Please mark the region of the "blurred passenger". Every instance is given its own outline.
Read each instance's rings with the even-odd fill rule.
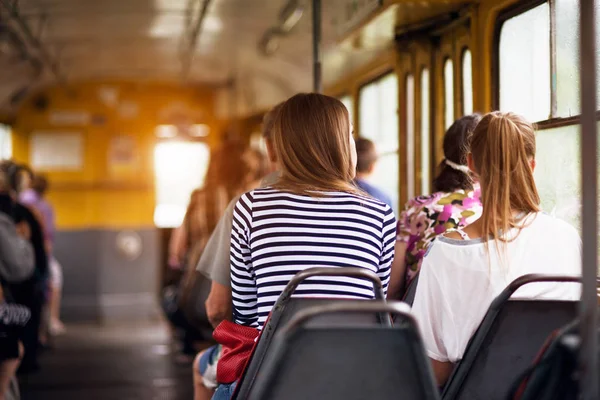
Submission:
[[[34,274],[35,262],[33,250],[29,241],[30,233],[28,225],[22,221],[16,226],[14,219],[16,204],[14,200],[14,192],[11,188],[7,172],[10,164],[4,162],[0,162],[0,283],[5,284],[25,282]]]
[[[482,117],[478,113],[461,118],[453,123],[445,134],[443,143],[444,157],[438,168],[439,172],[433,183],[434,193],[427,196],[420,196],[408,201],[405,209],[398,218],[397,239],[388,296],[391,300],[401,298],[404,290],[417,275],[424,255],[432,241],[447,230],[463,227],[478,219],[481,214],[480,189],[478,183],[474,182],[467,166],[468,138]]]
[[[288,282],[296,273],[311,267],[360,267],[377,273],[387,291],[393,253],[395,229],[395,217],[389,206],[377,200],[363,196],[352,183],[356,172],[356,150],[347,109],[339,100],[319,94],[298,94],[285,102],[275,116],[272,142],[282,175],[275,184],[243,194],[234,209],[231,243],[231,278],[234,322],[247,328],[261,330],[277,298]],[[319,285],[301,283],[299,290],[307,297],[318,297],[372,299],[374,295],[373,285],[355,277],[341,280],[326,281]],[[203,352],[199,360],[201,373],[207,386],[212,386],[207,378],[214,375],[215,347]],[[217,392],[228,395],[235,385],[222,385]],[[208,398],[209,392],[197,393],[196,399]],[[273,268],[279,271],[276,281],[272,276]]]
[[[393,206],[391,198],[383,191],[372,184],[368,182],[372,176],[378,159],[378,155],[374,144],[372,141],[365,138],[358,138],[356,141],[357,163],[357,168],[356,172],[355,183],[361,190],[391,207]]]
[[[47,286],[48,264],[43,228],[35,213],[28,207],[16,201],[13,207],[13,219],[17,225],[27,230],[30,243],[33,249],[35,263],[34,274],[25,281],[18,283],[11,283],[7,286],[14,301],[28,308],[32,314],[26,326],[23,336],[23,343],[25,351],[19,370],[20,374],[37,371],[40,367],[37,360],[39,347],[39,336],[43,305]],[[28,187],[31,177],[29,168],[6,161],[1,164],[0,168],[8,175],[9,185],[12,192],[16,193]]]
[[[211,290],[206,303],[206,312],[211,323],[215,328],[223,319],[231,319],[232,306],[230,272],[230,253],[231,231],[234,207],[240,196],[236,196],[229,204],[206,245],[204,252],[197,265],[197,270],[211,280]],[[269,166],[261,153],[255,150],[247,155],[250,160],[246,163],[255,166],[248,171],[244,192],[259,186],[267,186],[276,182],[278,175],[274,170],[276,166],[276,157],[274,153],[271,134],[273,127],[274,117],[281,105],[277,105],[265,115],[263,120],[262,135],[267,147]],[[252,157],[256,160],[251,161]]]
[[[30,233],[27,224],[22,221],[18,226],[14,224],[13,216],[15,205],[7,174],[8,164],[0,161],[0,399],[8,398],[10,390],[18,387],[15,382],[15,373],[19,365],[22,354],[22,344],[23,330],[30,317],[30,311],[24,306],[12,303],[10,293],[4,293],[4,285],[21,283],[29,279],[34,271],[35,263],[33,250],[28,240]]]
[[[213,327],[217,327],[222,321],[232,319],[232,300],[230,270],[230,251],[233,211],[240,196],[236,196],[229,204],[208,241],[197,266],[197,271],[201,273],[207,278],[211,280],[211,289],[205,304],[207,316]],[[262,135],[267,147],[268,159],[272,166],[268,167],[266,161],[261,153],[254,151],[255,156],[260,154],[260,162],[255,163],[256,167],[249,171],[246,191],[259,186],[267,186],[277,181],[279,173],[275,171],[277,160],[273,149],[272,134],[274,118],[281,106],[280,104],[265,114],[262,126]],[[201,399],[210,398],[210,391],[217,387],[216,376],[205,377],[204,384],[201,372],[206,374],[209,363],[206,356],[201,366],[200,360],[203,353],[199,353],[193,365],[195,399]],[[221,346],[215,346],[210,351],[211,358],[210,365],[215,366],[221,353]],[[208,373],[214,375],[215,371],[212,367]]]
[[[48,306],[49,308],[49,330],[52,335],[57,335],[65,332],[65,328],[63,324],[60,320],[60,305],[63,280],[62,267],[56,259],[53,253],[54,242],[56,230],[55,215],[52,205],[45,199],[45,195],[48,189],[48,179],[42,175],[34,174],[29,187],[20,192],[19,200],[21,203],[30,207],[37,212],[43,224],[45,241],[47,253],[49,260],[50,289]]]
[[[413,307],[413,312],[420,328],[427,353],[431,359],[436,377],[440,385],[445,383],[455,364],[461,360],[468,342],[482,320],[492,301],[511,281],[525,274],[581,275],[581,240],[576,230],[567,223],[540,212],[540,200],[534,179],[536,143],[533,126],[521,117],[511,113],[494,112],[485,115],[472,134],[468,166],[478,177],[481,187],[482,217],[463,229],[455,230],[437,238],[423,261]],[[580,285],[550,282],[527,285],[517,291],[513,297],[529,299],[554,299],[577,300],[580,294]]]
[[[241,143],[230,140],[213,153],[207,174],[204,187],[194,192],[193,197],[180,230],[183,245],[175,253],[178,257],[185,256],[184,275],[182,282],[180,306],[189,308],[189,304],[194,305],[195,293],[191,293],[196,286],[196,267],[200,257],[205,251],[206,243],[231,199],[248,190],[248,185],[255,181],[254,174],[264,171],[264,157],[252,150],[245,149]],[[203,336],[196,327],[203,331],[203,321],[191,320],[189,313],[180,315],[179,324],[185,331],[183,353],[191,359],[197,353],[192,345],[194,341],[211,338]],[[209,329],[208,334],[213,330],[206,320]],[[176,245],[171,249],[177,249]],[[183,357],[179,359],[184,362]]]

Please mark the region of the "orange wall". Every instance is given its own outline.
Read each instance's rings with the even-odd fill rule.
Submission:
[[[160,124],[168,123],[174,112],[168,112],[176,105],[197,122],[211,125],[211,133],[207,140],[210,145],[216,144],[219,138],[218,123],[213,117],[213,91],[194,88],[189,88],[163,84],[138,84],[119,82],[89,83],[71,84],[68,90],[61,87],[53,87],[37,94],[26,101],[17,113],[13,129],[13,152],[15,160],[30,163],[30,140],[33,132],[51,133],[78,132],[83,136],[83,167],[76,171],[42,171],[49,177],[51,186],[48,198],[56,207],[58,227],[64,229],[81,229],[102,227],[119,228],[153,226],[154,187],[153,149],[158,140],[155,136],[155,127]],[[134,161],[118,168],[109,161],[111,145],[115,137],[129,136],[134,144]],[[58,111],[84,111],[92,114],[91,122],[76,126],[58,125],[51,120],[51,115]],[[116,104],[102,102],[98,91],[103,87],[110,87],[116,89],[118,96]],[[48,105],[45,110],[36,109],[34,99],[41,95],[46,96]],[[124,105],[134,105],[138,112],[127,114],[123,109]]]

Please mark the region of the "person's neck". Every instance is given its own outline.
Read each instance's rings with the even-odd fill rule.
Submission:
[[[358,180],[368,180],[368,179],[370,175],[371,174],[367,173],[357,172],[355,176],[355,179]]]

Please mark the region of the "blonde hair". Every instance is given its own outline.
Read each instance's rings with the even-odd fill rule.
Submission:
[[[272,137],[274,148],[281,167],[281,178],[274,187],[301,194],[308,194],[312,191],[337,191],[353,193],[360,193],[352,183],[355,175],[355,167],[352,161],[352,151],[350,139],[350,124],[348,110],[338,99],[311,92],[310,94],[298,94],[284,102],[274,116]]]
[[[497,249],[500,241],[503,244],[513,239],[500,236],[515,228],[522,228],[518,218],[513,215],[514,212],[525,213],[531,213],[540,211],[540,199],[534,179],[533,172],[530,162],[535,158],[536,146],[534,127],[522,117],[512,113],[493,112],[484,116],[473,132],[470,143],[470,149],[475,169],[480,178],[481,190],[481,198],[483,209],[481,220],[482,232],[495,240]]]

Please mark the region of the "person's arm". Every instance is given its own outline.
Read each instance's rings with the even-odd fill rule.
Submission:
[[[216,328],[223,320],[232,320],[232,292],[231,287],[225,286],[215,281],[212,281],[210,293],[205,303],[207,316],[212,326]]]
[[[238,198],[232,200],[219,221],[207,243],[201,256],[196,269],[212,281],[211,290],[205,304],[208,319],[215,328],[219,323],[226,319],[231,321],[232,315],[232,299],[230,273],[230,252],[233,214]]]
[[[243,194],[235,207],[233,217],[231,240],[231,252],[230,256],[231,264],[231,280],[233,311],[234,321],[239,324],[258,328],[257,289],[256,283],[252,267],[250,249],[248,240],[252,217],[252,200],[251,193]]]
[[[390,284],[388,288],[387,299],[396,300],[402,299],[404,290],[406,269],[405,258],[407,245],[406,242],[395,240],[394,259],[391,266]]]
[[[28,233],[29,229],[25,222],[21,222],[18,227],[7,217],[0,218],[0,274],[8,283],[16,283],[21,282],[27,279],[33,274],[35,266],[35,261],[33,249],[26,238],[19,236],[18,232],[25,237]]]
[[[397,222],[396,237],[394,260],[391,267],[391,275],[387,298],[390,299],[402,299],[403,293],[405,289],[406,265],[406,256],[407,244],[410,236],[409,227],[406,222],[409,222],[410,214],[405,210],[400,215]]]
[[[186,250],[186,237],[187,233],[186,231],[185,224],[183,224],[172,231],[171,237],[169,243],[169,254],[168,263],[171,268],[180,268],[183,260],[183,256]]]
[[[394,249],[396,225],[395,217],[390,207],[385,216],[383,221],[382,238],[383,239],[382,246],[382,253],[379,265],[378,274],[383,286],[385,295],[387,293],[390,280],[391,266],[394,256]]]

